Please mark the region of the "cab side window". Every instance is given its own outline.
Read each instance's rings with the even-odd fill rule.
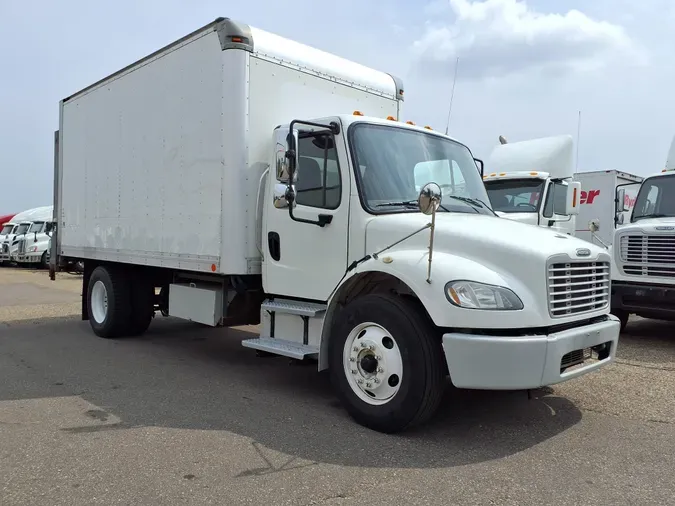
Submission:
[[[297,179],[295,184],[296,196],[296,203],[300,205],[325,209],[335,209],[339,206],[341,199],[341,179],[337,151],[330,135],[322,134],[301,135],[298,142]]]
[[[554,213],[560,215],[565,215],[566,207],[567,191],[568,187],[560,183],[549,183],[549,190],[547,194],[543,212],[543,216],[547,218],[552,218]]]

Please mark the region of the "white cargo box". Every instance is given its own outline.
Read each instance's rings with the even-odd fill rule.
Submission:
[[[274,127],[291,121],[349,113],[357,109],[374,116],[398,118],[403,92],[401,83],[393,76],[228,19],[220,19],[61,101],[58,147],[56,204],[58,225],[57,253],[67,256],[226,274],[260,274],[258,191],[260,177],[272,159]]]

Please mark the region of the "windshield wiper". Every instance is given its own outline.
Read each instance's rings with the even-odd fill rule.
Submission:
[[[477,208],[481,208],[485,207],[489,210],[496,216],[497,213],[494,212],[491,207],[481,200],[468,197],[461,197],[457,195],[447,195],[445,196],[454,199],[461,201],[459,202],[464,202],[470,205],[473,210],[480,214],[480,212]]]
[[[378,204],[374,207],[388,207],[399,206],[414,207],[418,209],[419,205],[417,200],[410,200],[408,201],[397,201],[389,202]]]

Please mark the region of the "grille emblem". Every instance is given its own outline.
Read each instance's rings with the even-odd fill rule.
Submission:
[[[576,255],[580,257],[586,257],[590,256],[591,253],[590,249],[584,248],[580,248],[576,250]]]
[[[671,230],[675,230],[675,227],[673,226],[659,226],[655,227],[656,230],[665,231]]]

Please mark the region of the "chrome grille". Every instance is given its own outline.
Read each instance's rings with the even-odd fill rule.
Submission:
[[[2,253],[3,253],[7,254],[9,251],[9,244],[6,242],[2,244]]]
[[[18,252],[19,254],[23,254],[25,253],[25,249],[26,243],[25,239],[21,239],[18,244]]]
[[[567,263],[554,263],[549,266],[548,277],[549,311],[552,317],[563,317],[595,311],[607,307],[609,303],[610,283],[610,262],[569,262]]]
[[[625,274],[632,275],[663,277],[675,277],[675,234],[668,235],[626,235],[621,237],[620,244],[620,254],[622,262],[622,269]]]

